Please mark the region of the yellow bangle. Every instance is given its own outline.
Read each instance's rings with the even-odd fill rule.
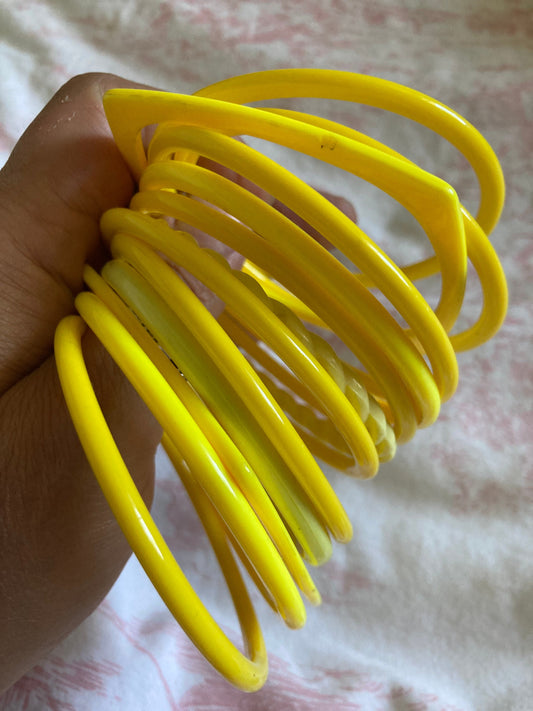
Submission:
[[[454,393],[458,379],[456,351],[478,346],[496,333],[506,313],[507,291],[502,268],[488,238],[502,210],[504,190],[501,168],[490,146],[466,120],[432,98],[382,79],[324,70],[278,70],[232,78],[190,96],[132,89],[113,89],[104,96],[104,105],[117,145],[140,184],[129,208],[113,208],[103,215],[100,227],[113,255],[100,274],[86,266],[84,278],[89,290],[75,298],[79,316],[66,317],[57,328],[55,346],[58,371],[68,407],[91,466],[128,541],[169,609],[207,659],[232,683],[246,691],[258,690],[266,678],[267,660],[262,635],[232,551],[236,553],[269,605],[292,627],[302,627],[306,615],[300,592],[315,606],[321,598],[304,563],[323,564],[332,553],[331,537],[344,543],[352,537],[351,522],[316,459],[366,479],[394,455],[396,446],[436,420],[442,403]],[[164,428],[163,444],[201,519],[218,558],[236,607],[248,656],[237,650],[209,615],[187,581],[146,509],[103,418],[84,364],[81,343],[86,323],[96,334]],[[255,136],[297,150],[370,181],[405,206],[424,228],[436,255],[417,264],[397,266],[363,231],[322,196],[281,166],[233,137]],[[441,134],[464,154],[477,175],[482,192],[477,218],[466,212],[453,188],[378,141],[326,119],[277,108],[256,108],[240,104],[289,97],[319,97],[364,103],[411,118]],[[358,271],[348,268],[298,226],[248,190],[197,163],[200,156],[239,174],[283,203],[333,244]],[[478,320],[462,332],[450,335],[462,307],[469,258],[480,279],[484,303]],[[242,271],[233,270],[219,253],[200,246],[189,233],[169,227],[169,217],[210,236],[246,257]],[[166,261],[197,278],[226,304],[217,321]],[[443,287],[438,305],[432,310],[413,282],[440,271]],[[342,340],[359,362],[357,367],[340,359],[326,339],[329,330]],[[158,124],[146,153],[140,136],[143,127]],[[390,312],[371,290],[379,290],[392,306]]]
[[[129,474],[106,423],[95,396],[83,359],[81,339],[86,327],[84,321],[75,315],[62,320],[57,329],[55,339],[55,350],[58,370],[67,404],[77,431],[90,463],[109,504],[137,557],[172,613],[203,654],[229,680],[244,690],[253,691],[262,687],[267,675],[267,657],[263,639],[254,610],[237,567],[227,546],[224,530],[198,484],[194,482],[193,500],[197,506],[199,499],[202,507],[200,514],[211,538],[219,541],[215,550],[235,603],[245,642],[250,658],[245,657],[226,636],[207,611],[185,577],[161,535]],[[175,455],[172,460],[177,463],[178,459]]]

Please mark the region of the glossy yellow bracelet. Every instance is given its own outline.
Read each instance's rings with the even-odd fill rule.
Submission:
[[[487,236],[497,222],[504,200],[503,174],[494,153],[482,136],[457,113],[426,95],[384,80],[335,71],[290,69],[241,76],[205,88],[193,96],[129,89],[113,89],[104,96],[104,107],[117,144],[140,185],[128,208],[114,208],[102,215],[101,230],[113,256],[100,275],[87,266],[84,276],[89,291],[75,298],[79,316],[69,316],[58,325],[55,344],[57,366],[67,405],[92,468],[129,543],[173,615],[211,664],[232,683],[247,692],[260,688],[267,676],[267,657],[259,626],[232,551],[237,554],[268,604],[293,628],[305,624],[305,611],[300,592],[314,605],[321,598],[304,563],[323,564],[332,554],[331,537],[345,543],[353,535],[349,519],[316,459],[361,478],[371,477],[417,429],[434,423],[442,403],[453,394],[459,377],[455,352],[476,346],[493,336],[506,316],[507,294],[503,271]],[[190,586],[143,503],[103,418],[84,364],[81,341],[86,325],[93,330],[164,428],[163,444],[210,538],[236,608],[244,640],[244,655],[221,631]],[[435,251],[434,257],[412,265],[396,265],[362,230],[321,195],[287,170],[237,139],[249,135],[284,145],[352,173],[376,185],[404,205],[420,223]],[[241,104],[291,97],[319,97],[367,104],[403,115],[436,131],[458,148],[472,165],[481,186],[480,208],[476,219],[466,211],[452,187],[379,142],[334,121],[280,108],[255,108]],[[255,194],[200,163],[199,158],[234,172],[281,202],[331,242],[344,257],[343,263],[302,229]],[[449,335],[462,307],[469,258],[480,279],[484,302],[478,321],[459,334]],[[178,274],[187,271],[225,302],[223,315],[216,320]],[[201,246],[182,226],[217,239],[246,258],[241,271],[235,271],[218,252]],[[413,281],[440,272],[443,291],[433,311]],[[340,359],[326,339],[331,330],[352,352],[360,364],[357,368]],[[141,138],[142,128],[158,125],[146,152]],[[393,307],[389,312],[375,295],[377,288]]]

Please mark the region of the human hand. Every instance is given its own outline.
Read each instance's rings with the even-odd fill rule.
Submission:
[[[27,130],[0,175],[0,323],[2,334],[0,353],[0,694],[92,612],[111,587],[131,552],[100,490],[79,443],[63,399],[52,350],[55,327],[63,316],[73,311],[73,298],[82,288],[82,267],[87,261],[97,267],[107,258],[99,233],[99,216],[109,207],[127,205],[135,185],[114,144],[102,108],[102,95],[109,87],[133,85],[112,75],[80,75],[64,85]],[[106,419],[144,500],[150,505],[153,492],[155,451],[161,435],[160,426],[90,331],[84,337],[83,346],[89,372]]]
[[[0,323],[3,335],[0,350],[0,631],[0,694],[88,616],[108,592],[131,552],[100,490],[82,450],[63,399],[52,350],[54,331],[60,319],[73,311],[74,296],[83,288],[82,271],[87,262],[98,268],[109,256],[100,238],[99,220],[106,208],[127,205],[134,191],[133,181],[114,144],[102,108],[102,94],[113,86],[137,86],[115,76],[94,74],[77,77],[64,86],[28,129],[0,174],[0,208],[3,219],[0,228]],[[85,360],[103,412],[136,484],[149,506],[153,495],[155,450],[162,434],[158,424],[91,332],[85,334],[83,344]],[[275,206],[325,244],[324,240],[287,209],[273,200]],[[197,293],[213,312],[222,306],[205,289]],[[352,207],[344,200],[327,195],[336,205],[355,218]],[[242,183],[238,176],[223,170],[225,176]],[[256,194],[262,192],[244,181]]]

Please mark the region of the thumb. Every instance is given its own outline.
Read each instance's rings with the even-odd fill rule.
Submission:
[[[87,74],[72,79],[58,92],[25,132],[0,174],[0,210],[3,217],[0,234],[0,328],[9,336],[0,346],[0,393],[39,364],[51,351],[55,327],[59,320],[73,309],[73,298],[82,286],[82,268],[84,263],[95,259],[102,248],[99,235],[99,218],[106,208],[127,204],[133,192],[133,180],[113,141],[102,107],[102,94],[113,86],[138,86],[112,75]]]

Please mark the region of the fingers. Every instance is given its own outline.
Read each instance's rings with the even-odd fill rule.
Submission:
[[[333,249],[333,246],[328,239],[301,218],[301,217],[278,200],[273,201],[273,207],[278,210],[306,232],[324,247],[329,250]],[[336,207],[354,222],[357,222],[357,214],[351,202],[345,198],[320,190],[319,192],[326,198]]]
[[[334,247],[327,238],[306,222],[296,213],[284,204],[281,200],[273,198],[268,192],[229,168],[221,165],[209,159],[200,158],[199,165],[218,174],[245,189],[254,195],[262,199],[291,220],[295,224],[306,232],[324,247],[330,250]],[[193,230],[185,225],[184,229],[193,232],[203,246],[212,246],[227,257],[234,268],[238,268],[242,262],[229,248],[219,244],[216,240]],[[322,196],[329,200],[332,204],[354,222],[357,222],[357,214],[351,202],[344,197],[322,190],[318,190]]]
[[[327,238],[298,215],[281,201],[275,198],[265,190],[259,186],[228,167],[209,159],[201,157],[198,165],[219,175],[246,190],[270,205],[307,233],[326,249],[330,250],[334,248]],[[193,227],[178,220],[173,222],[175,229],[182,229],[192,234],[202,247],[208,247],[217,251],[223,255],[234,269],[239,269],[245,259],[226,245],[219,242],[215,237],[208,235]],[[189,285],[214,314],[219,314],[223,309],[223,305],[217,297],[206,287],[183,270],[179,269],[180,274]],[[345,198],[323,191],[318,191],[338,209],[353,221],[357,221],[356,211],[350,201]]]

